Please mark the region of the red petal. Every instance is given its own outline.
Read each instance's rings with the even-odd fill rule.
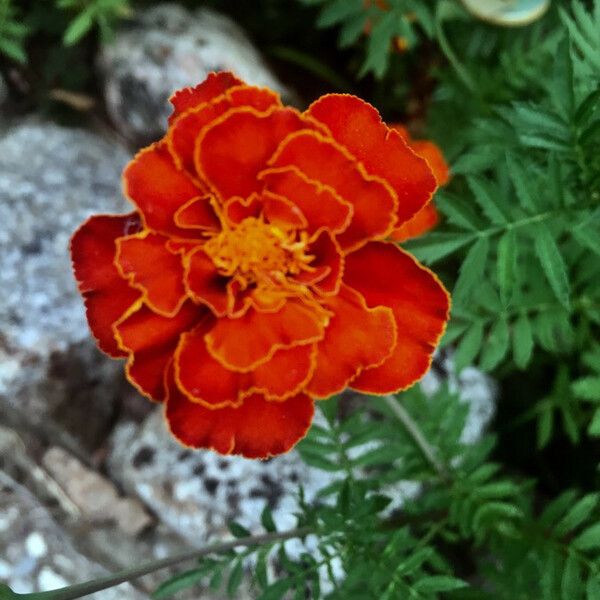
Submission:
[[[115,240],[120,237],[139,230],[140,222],[137,212],[126,215],[101,215],[92,217],[82,224],[71,239],[71,253],[75,277],[85,301],[87,320],[101,350],[113,357],[121,357],[127,355],[119,348],[113,333],[112,326],[140,296],[140,292],[130,287],[127,281],[122,278],[114,263],[116,249]]]
[[[205,304],[213,311],[215,315],[222,316],[226,314],[228,309],[229,303],[228,290],[227,285],[230,279],[219,274],[211,258],[206,254],[202,248],[198,248],[191,254],[186,257],[185,264],[185,284],[192,298],[197,301]]]
[[[263,206],[262,199],[255,194],[253,194],[247,198],[235,197],[228,200],[223,207],[223,212],[227,220],[232,224],[238,224],[245,219],[251,217],[257,218],[260,214]]]
[[[260,171],[265,168],[267,162],[283,139],[292,133],[306,126],[298,112],[290,108],[275,108],[262,113],[248,107],[244,107],[229,111],[207,128],[197,142],[195,159],[196,169],[202,180],[207,182],[224,200],[233,196],[246,197],[260,188],[257,176]]]
[[[175,356],[175,375],[179,387],[192,401],[201,403],[209,408],[222,408],[226,406],[239,406],[245,397],[253,393],[263,393],[267,398],[280,400],[297,394],[310,376],[314,367],[313,345],[308,345],[278,350],[270,360],[248,373],[235,372],[225,368],[208,353],[205,340],[206,329],[202,327],[183,335]]]
[[[385,125],[376,109],[366,102],[354,96],[333,94],[324,96],[310,106],[307,113],[328,127],[334,139],[346,148],[358,159],[362,162],[369,173],[380,176],[390,183],[398,196],[399,204],[397,213],[399,222],[406,221],[428,202],[436,188],[436,181],[427,163],[410,150],[400,134]]]
[[[333,237],[330,232],[324,229],[317,233],[307,248],[307,254],[316,257],[311,261],[310,266],[316,271],[306,271],[295,278],[299,281],[307,284],[311,284],[324,294],[337,294],[341,283],[341,276],[343,271],[344,257],[340,247]]]
[[[263,396],[256,394],[246,398],[240,408],[209,409],[197,403],[189,401],[179,389],[171,376],[168,381],[168,396],[166,406],[166,417],[170,430],[179,441],[188,447],[212,449],[222,454],[239,454],[249,458],[266,458],[287,452],[306,434],[311,423],[314,411],[313,402],[308,396],[301,394],[280,402],[266,400]]]
[[[324,187],[316,181],[311,181],[299,170],[295,166],[276,169],[267,169],[258,176],[264,181],[266,190],[288,199],[298,207],[308,222],[308,231],[312,233],[321,228],[325,227],[335,233],[339,233],[348,227],[352,217],[353,209],[352,205],[344,200],[330,188]]]
[[[189,177],[183,172],[176,168],[168,151],[161,144],[155,144],[139,152],[126,168],[123,175],[125,193],[136,205],[140,210],[144,221],[148,228],[162,233],[189,237],[189,233],[177,227],[174,221],[174,215],[178,209],[199,195],[199,190]]]
[[[169,117],[169,124],[181,113],[186,110],[207,102],[222,94],[231,87],[244,83],[229,72],[208,73],[209,74],[203,82],[194,87],[190,87],[184,88],[176,92],[171,96],[170,101],[174,108],[173,114]]]
[[[264,215],[269,222],[283,229],[306,229],[308,225],[307,220],[296,204],[284,197],[268,192],[263,192],[262,197]]]
[[[195,144],[203,129],[233,107],[249,106],[263,112],[272,106],[281,105],[277,94],[270,90],[243,85],[233,87],[212,102],[195,107],[180,115],[178,119],[172,123],[167,136],[167,142],[177,165],[185,169],[191,174],[196,175],[194,164],[194,158]]]
[[[178,312],[186,297],[186,292],[183,282],[183,267],[180,255],[173,254],[166,247],[169,238],[146,231],[134,235],[120,238],[116,241],[117,251],[115,261],[123,276],[129,278],[131,286],[139,289],[143,294],[144,299],[153,311],[166,316],[172,316]]]
[[[422,235],[436,226],[438,222],[438,212],[432,200],[426,206],[413,216],[410,220],[405,222],[398,228],[393,231],[390,237],[397,242],[405,241]]]
[[[215,326],[206,336],[208,350],[217,360],[227,368],[241,372],[253,370],[259,365],[269,360],[277,349],[285,348],[312,343],[322,338],[325,326],[326,315],[318,311],[316,307],[308,306],[300,301],[288,300],[277,312],[259,312],[252,307],[240,317],[235,319],[225,318],[220,319]]]
[[[215,201],[214,196],[208,194],[200,197],[194,198],[179,208],[174,215],[174,222],[178,227],[186,229],[196,229],[210,231],[219,231],[221,226],[219,218],[213,205]]]
[[[432,354],[443,333],[448,319],[450,300],[448,293],[435,275],[421,265],[411,256],[392,243],[373,242],[346,257],[344,282],[360,292],[369,306],[388,306],[393,310],[398,328],[398,342],[392,356],[379,367],[366,370],[352,382],[352,387],[360,391],[379,394],[391,393],[410,386],[423,376],[429,367]]]
[[[369,309],[361,295],[347,286],[342,286],[339,295],[327,299],[327,305],[335,313],[326,329],[325,338],[317,344],[317,365],[313,378],[307,386],[307,392],[316,397],[326,398],[345,389],[350,381],[367,367],[381,364],[391,354],[397,339],[396,325],[392,311],[386,307],[380,306]]]
[[[115,334],[120,343],[120,347],[129,353],[127,368],[128,379],[142,394],[157,401],[163,401],[165,396],[164,383],[164,372],[172,358],[182,333],[193,329],[201,320],[210,318],[208,310],[197,306],[188,300],[174,317],[170,318],[155,314],[144,304],[140,302],[124,315],[114,326]]]
[[[345,231],[338,236],[338,240],[344,249],[349,250],[360,246],[370,239],[387,236],[395,222],[397,203],[392,190],[380,179],[366,174],[363,168],[336,143],[313,131],[304,131],[288,137],[278,150],[272,162],[273,166],[296,166],[310,179],[331,187],[347,202],[352,204],[354,211],[352,221]]]

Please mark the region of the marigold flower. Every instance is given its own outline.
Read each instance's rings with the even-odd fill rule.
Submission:
[[[449,168],[441,151],[437,145],[430,141],[424,140],[414,140],[407,129],[399,124],[394,124],[390,127],[397,131],[415,153],[427,161],[439,186],[445,186],[450,178]],[[403,223],[392,232],[391,236],[393,240],[400,242],[420,236],[427,232],[436,226],[439,220],[438,212],[433,202],[429,202],[409,220]]]
[[[217,73],[194,88],[181,89],[172,98],[174,109],[165,138],[139,152],[124,172],[124,191],[137,210],[128,215],[94,215],[75,232],[71,247],[76,278],[85,300],[88,320],[100,348],[112,357],[127,357],[126,376],[146,397],[165,404],[165,416],[172,432],[184,445],[261,458],[283,453],[304,436],[312,421],[314,399],[326,398],[349,387],[368,393],[385,394],[410,386],[425,373],[448,317],[449,296],[436,276],[387,239],[396,226],[412,218],[430,199],[437,184],[426,161],[414,154],[396,131],[388,129],[372,106],[351,95],[326,95],[302,112],[283,106],[275,92],[246,85],[230,73]]]

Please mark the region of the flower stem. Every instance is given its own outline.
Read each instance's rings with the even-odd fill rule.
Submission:
[[[443,464],[437,457],[434,449],[425,437],[421,429],[401,403],[392,394],[384,397],[387,404],[394,414],[402,424],[407,432],[421,452],[423,456],[439,476],[444,480],[449,480],[450,476],[446,468]]]
[[[189,551],[176,555],[147,563],[143,565],[111,574],[86,582],[51,591],[23,594],[14,593],[8,586],[0,584],[0,600],[74,600],[102,590],[107,589],[161,569],[175,565],[181,562],[199,558],[211,554],[224,552],[240,546],[255,546],[305,536],[313,532],[313,528],[306,527],[286,531],[269,533],[255,536],[250,536],[208,545],[203,548]]]

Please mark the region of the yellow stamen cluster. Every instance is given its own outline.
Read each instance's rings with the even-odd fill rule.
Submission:
[[[203,247],[222,275],[230,277],[234,276],[248,285],[252,283],[283,283],[289,275],[296,275],[304,271],[313,270],[309,263],[315,258],[307,253],[308,236],[306,232],[285,231],[259,218],[249,217],[233,227],[227,226],[218,234],[210,238]]]

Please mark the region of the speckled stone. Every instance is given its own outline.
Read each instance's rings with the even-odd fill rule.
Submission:
[[[95,578],[107,574],[104,569],[80,553],[75,547],[72,541],[57,525],[45,507],[24,488],[0,471],[0,579],[11,587],[16,593],[27,593],[50,590]],[[91,595],[89,599],[102,600],[145,600],[147,596],[137,591],[130,584],[124,584],[115,588]]]
[[[31,120],[9,129],[0,138],[0,254],[3,258],[0,275],[0,405],[11,409],[27,420],[48,428],[55,424],[74,433],[85,444],[93,444],[101,434],[112,409],[112,402],[121,384],[121,365],[104,358],[95,348],[85,320],[83,305],[72,274],[69,253],[69,237],[85,218],[96,212],[124,212],[127,208],[120,192],[120,174],[129,154],[115,143],[89,132]]]
[[[231,19],[207,9],[190,12],[175,4],[161,4],[146,10],[140,10],[133,20],[119,31],[115,39],[102,48],[98,62],[105,79],[104,92],[109,115],[121,133],[141,146],[160,137],[164,132],[171,109],[168,99],[175,90],[202,82],[210,71],[231,70],[248,83],[269,87],[289,97],[289,92],[268,69],[262,58],[243,32]]]

